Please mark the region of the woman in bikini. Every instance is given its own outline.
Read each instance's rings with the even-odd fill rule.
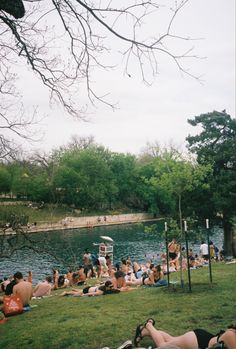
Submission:
[[[213,334],[205,330],[201,329],[196,329],[192,331],[187,332],[182,335],[178,336],[172,336],[166,332],[158,330],[154,327],[156,321],[151,318],[145,322],[137,327],[134,342],[137,347],[141,341],[143,337],[147,336],[151,337],[157,347],[166,344],[171,344],[176,345],[182,349],[205,349],[209,348],[213,346],[217,343],[223,342],[227,349],[236,349],[236,326],[234,325],[229,326],[229,328],[216,334]]]
[[[71,295],[72,296],[95,296],[104,295],[111,292],[107,292],[113,288],[112,283],[109,279],[108,281],[106,281],[104,285],[96,286],[88,286],[81,290],[82,289],[74,289],[71,291],[66,291],[59,295],[62,296],[67,296]]]

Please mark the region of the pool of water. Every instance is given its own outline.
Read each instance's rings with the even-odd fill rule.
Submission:
[[[45,252],[37,253],[32,250],[23,250],[14,255],[10,258],[0,260],[0,277],[11,275],[17,271],[21,271],[26,276],[28,270],[33,271],[33,284],[47,276],[52,274],[52,269],[57,268],[61,274],[66,272],[71,266],[73,270],[82,263],[82,258],[85,248],[88,248],[92,253],[97,254],[99,248],[97,244],[101,242],[100,235],[105,235],[111,237],[114,241],[114,263],[120,261],[122,257],[128,257],[139,262],[145,262],[151,259],[155,262],[159,262],[160,254],[165,251],[165,242],[161,232],[163,229],[163,222],[158,222],[156,232],[146,233],[144,229],[145,224],[131,224],[112,226],[103,226],[90,229],[79,229],[49,232],[44,232],[30,235],[35,245],[43,247],[42,249],[50,251],[50,254]],[[218,248],[222,248],[222,230],[218,229],[216,234],[214,234],[214,241]],[[200,241],[198,242],[190,242],[189,246],[193,248],[194,252],[198,253],[199,249]]]

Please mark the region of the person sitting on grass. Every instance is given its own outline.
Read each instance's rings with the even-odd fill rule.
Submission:
[[[36,286],[33,291],[33,297],[46,297],[51,295],[51,291],[53,287],[52,283],[52,279],[51,276],[47,276],[44,281],[39,282]]]
[[[212,347],[218,343],[223,342],[222,348],[232,349],[236,349],[236,326],[234,325],[229,326],[225,331],[221,331],[215,334],[213,334],[203,329],[196,329],[185,333],[179,336],[173,336],[161,330],[158,330],[154,327],[155,323],[155,319],[150,318],[136,328],[136,333],[134,339],[134,343],[137,347],[143,338],[147,336],[152,338],[155,344],[158,348],[162,345],[167,344],[171,344],[176,345],[180,347],[180,349],[204,349]]]
[[[114,275],[111,281],[112,281],[113,289],[121,291],[132,291],[136,289],[128,287],[127,283],[125,279],[125,273],[120,270],[119,270],[115,272],[114,271]]]
[[[163,279],[164,275],[163,273],[160,265],[155,266],[151,265],[149,274],[145,273],[143,274],[141,278],[131,281],[126,281],[127,285],[138,285],[157,286],[161,286],[162,284],[164,285],[167,283],[163,283]]]
[[[13,288],[13,294],[19,296],[23,304],[23,306],[28,306],[32,297],[33,291],[32,284],[29,282],[24,280],[21,272],[17,272],[14,274],[14,278],[16,282],[16,284]]]

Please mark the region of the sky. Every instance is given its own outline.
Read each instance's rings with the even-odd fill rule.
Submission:
[[[200,132],[188,124],[187,120],[203,113],[226,110],[231,116],[235,118],[235,0],[191,0],[179,14],[175,23],[176,33],[181,33],[192,38],[200,38],[191,42],[188,47],[194,46],[194,53],[201,58],[193,58],[186,61],[186,69],[196,76],[201,76],[201,81],[185,75],[181,75],[174,63],[162,55],[159,60],[159,73],[154,83],[150,86],[145,85],[136,66],[130,67],[130,77],[124,74],[121,65],[111,72],[95,74],[94,78],[101,93],[110,92],[109,98],[117,104],[117,109],[113,110],[105,105],[99,105],[88,114],[88,123],[72,119],[59,107],[49,108],[47,97],[42,89],[34,86],[34,81],[24,97],[28,104],[37,105],[43,118],[40,124],[40,135],[44,137],[41,142],[24,146],[33,151],[40,149],[48,152],[62,145],[66,145],[74,135],[81,137],[93,136],[96,142],[115,152],[139,154],[146,144],[157,142],[163,147],[171,144],[180,149],[184,149],[186,136]],[[157,25],[154,18],[152,25],[155,29]]]

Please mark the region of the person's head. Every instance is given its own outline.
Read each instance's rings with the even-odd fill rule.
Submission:
[[[106,290],[107,289],[113,288],[112,287],[112,282],[109,280],[108,279],[105,283]]]
[[[23,274],[22,273],[18,271],[18,273],[17,271],[14,275],[14,278],[16,281],[17,282],[23,279]]]
[[[157,272],[161,272],[161,265],[156,265],[156,268]]]
[[[51,283],[52,281],[52,277],[51,276],[47,276],[46,279],[47,282]]]
[[[201,244],[204,244],[206,242],[203,240],[202,239]]]

